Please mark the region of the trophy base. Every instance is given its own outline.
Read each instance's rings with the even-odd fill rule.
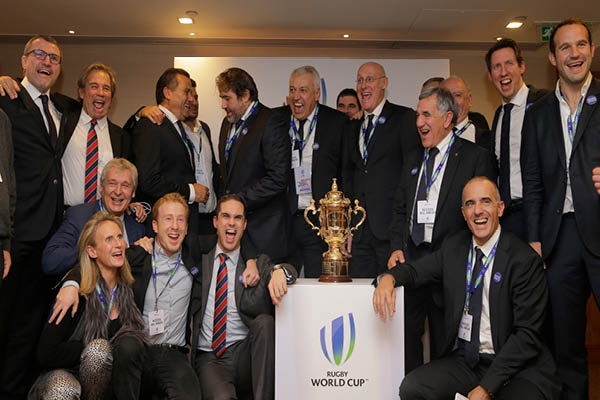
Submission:
[[[352,280],[348,273],[348,261],[344,259],[337,259],[332,257],[333,259],[324,259],[322,265],[322,273],[318,280],[321,282],[335,283],[344,282],[352,282]]]
[[[347,276],[337,276],[321,275],[319,278],[319,282],[333,283],[352,282],[352,281],[351,277]]]

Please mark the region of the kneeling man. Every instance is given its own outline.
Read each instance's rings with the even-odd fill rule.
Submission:
[[[395,286],[415,287],[436,282],[442,283],[445,306],[445,326],[447,334],[444,350],[445,357],[420,367],[406,376],[400,388],[400,398],[405,399],[448,399],[459,393],[472,399],[559,399],[559,390],[555,376],[556,370],[552,357],[542,341],[540,331],[544,320],[547,301],[547,287],[541,258],[516,236],[501,230],[499,219],[505,209],[497,188],[488,178],[474,177],[465,185],[462,195],[462,212],[471,232],[465,230],[448,237],[439,250],[409,264],[400,264],[379,276],[373,300],[375,311],[384,319],[395,312]]]

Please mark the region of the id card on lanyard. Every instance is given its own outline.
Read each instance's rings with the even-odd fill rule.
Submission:
[[[154,310],[149,313],[149,332],[150,336],[165,333],[165,310],[158,310],[158,300],[170,283],[181,264],[181,251],[175,265],[171,271],[168,279],[162,290],[158,294],[157,287],[157,270],[155,256],[156,247],[154,247],[151,255],[152,275],[155,297]]]

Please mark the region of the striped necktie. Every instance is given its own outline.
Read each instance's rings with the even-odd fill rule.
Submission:
[[[87,137],[86,156],[85,179],[85,187],[84,198],[85,203],[96,201],[98,164],[98,144],[97,135],[95,129],[97,122],[94,118],[90,123],[90,128]]]
[[[228,275],[226,262],[228,258],[226,254],[220,253],[219,255],[220,263],[218,271],[216,283],[214,317],[212,348],[216,356],[219,357],[223,354],[226,348],[226,336],[227,314],[228,279]]]

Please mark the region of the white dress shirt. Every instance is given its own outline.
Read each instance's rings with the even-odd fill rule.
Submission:
[[[524,83],[515,96],[510,102],[514,105],[511,111],[510,120],[509,143],[510,152],[509,156],[510,174],[510,187],[511,199],[521,199],[523,195],[520,158],[521,138],[521,133],[524,119],[524,115],[527,107],[527,97],[530,90]],[[495,135],[495,154],[500,161],[501,136],[502,122],[504,111],[502,107],[498,120]],[[503,101],[502,106],[508,103]]]
[[[197,119],[193,129],[186,124],[183,125],[190,140],[193,146],[192,150],[194,154],[196,182],[209,188],[209,196],[206,204],[202,203],[198,203],[198,209],[200,213],[209,213],[215,210],[217,201],[215,191],[213,185],[213,171],[211,146],[207,135],[208,133],[203,131],[201,123]]]
[[[439,194],[443,179],[445,170],[447,166],[450,155],[442,167],[436,179],[431,186],[429,191],[428,198],[429,201],[435,201],[436,205],[439,197]],[[432,173],[432,177],[444,157],[444,155],[448,148],[449,143],[453,135],[454,134],[450,131],[448,135],[438,143],[437,148],[439,152],[436,156]],[[413,205],[410,216],[410,230],[412,233],[412,226],[413,222],[412,219],[414,215],[414,209],[417,205],[417,193],[420,182],[423,177],[423,162],[419,171],[419,172]],[[431,243],[434,227],[434,223],[426,223],[424,226],[424,242]]]
[[[363,123],[361,126],[361,130],[359,136],[359,142],[358,144],[361,157],[363,156],[363,146],[365,138],[363,137],[362,130],[365,129],[365,134],[368,138],[369,133],[366,129],[368,125],[368,116],[373,115],[372,123],[374,128],[373,135],[375,134],[376,127],[378,119],[382,112],[383,107],[385,103],[386,99],[384,98],[373,111],[372,113],[368,113],[365,109],[364,114],[364,118]],[[373,140],[373,137],[370,138]]]
[[[52,101],[50,97],[50,90],[48,90],[44,93],[39,92],[39,90],[29,82],[25,76],[21,83],[24,88],[25,88],[36,105],[39,108],[47,130],[49,132],[48,122],[46,116],[44,112],[43,105],[40,95],[44,94],[48,96],[49,102],[48,100],[49,110],[55,125],[57,131],[57,135],[59,135],[60,128],[60,121],[63,114],[57,110]]]
[[[574,208],[572,191],[569,173],[570,161],[572,150],[572,144],[569,137],[568,130],[568,125],[567,121],[569,117],[574,121],[576,111],[572,114],[570,108],[560,89],[560,81],[557,81],[555,92],[555,94],[559,102],[559,106],[562,126],[563,138],[567,167],[567,183],[565,199],[563,205],[563,213],[574,212]],[[581,89],[581,95],[584,100],[591,83],[592,79],[592,74],[588,72],[588,75]],[[575,137],[575,130],[573,133]]]
[[[183,141],[184,139],[176,121],[179,121],[175,115],[169,110],[165,107],[159,104],[158,108],[164,113],[167,118],[173,125],[180,136]],[[195,190],[193,185],[194,181],[193,183],[188,183],[190,192],[188,200],[188,203],[191,204],[195,201]],[[185,145],[187,149],[187,144],[185,144]]]
[[[237,307],[235,299],[236,270],[240,255],[240,248],[229,253],[223,252],[217,243],[213,264],[213,268],[208,297],[205,312],[203,316],[201,331],[199,336],[198,347],[201,351],[211,352],[214,321],[215,292],[217,276],[220,264],[219,254],[223,253],[227,254],[228,258],[226,262],[228,277],[228,283],[226,329],[226,347],[246,338],[248,334],[248,328],[241,319]]]
[[[79,120],[65,150],[61,161],[62,165],[64,188],[64,204],[72,206],[85,203],[85,179],[87,140],[88,133],[90,129],[92,118],[82,109]],[[95,129],[97,137],[98,147],[97,198],[100,198],[100,178],[103,168],[109,161],[113,159],[113,154],[108,125],[107,117],[98,120]]]
[[[474,143],[476,143],[476,130],[475,126],[471,121],[471,124],[458,136],[460,137]],[[465,118],[464,120],[456,124],[455,128],[458,133],[461,129],[462,129],[470,122],[468,118]]]
[[[480,353],[495,354],[492,337],[490,318],[489,293],[490,285],[495,259],[495,256],[485,273],[483,281],[482,303],[479,338],[480,343],[479,350]],[[499,225],[493,236],[483,245],[479,247],[473,238],[473,248],[478,247],[480,248],[484,255],[481,263],[485,263],[489,255],[500,235],[501,229]],[[475,251],[473,257],[475,261]]]
[[[312,170],[313,150],[314,140],[316,133],[317,125],[317,121],[315,121],[314,127],[308,138],[306,136],[309,132],[310,126],[316,110],[316,106],[311,113],[307,117],[302,131],[304,150],[302,151],[301,166],[309,166],[311,173],[311,179],[312,177]],[[301,210],[306,209],[310,204],[310,200],[313,199],[313,193],[298,194],[298,209]],[[297,130],[299,127],[299,120],[294,117],[294,121]],[[292,140],[291,148],[293,152],[295,142],[296,141]]]

